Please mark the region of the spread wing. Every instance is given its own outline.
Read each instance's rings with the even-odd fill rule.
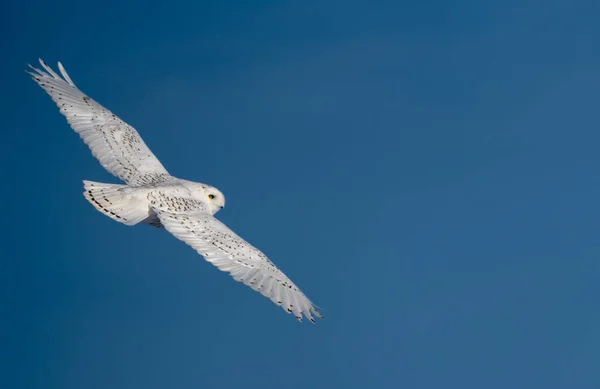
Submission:
[[[229,272],[235,280],[241,282],[269,298],[288,312],[294,314],[298,320],[302,321],[303,315],[314,323],[313,313],[318,317],[323,318],[312,303],[294,283],[260,251],[248,243],[215,218],[204,211],[198,210],[191,212],[175,212],[159,208],[153,205],[155,211],[164,227],[176,237],[191,246],[209,262],[216,266],[221,270]]]
[[[59,107],[61,112],[67,119],[71,126],[91,149],[92,153],[100,162],[104,168],[114,175],[132,186],[139,186],[167,181],[172,178],[167,171],[146,145],[136,130],[77,88],[61,64],[58,64],[62,77],[53,71],[45,62],[40,59],[40,63],[44,70],[30,66],[36,72],[29,72],[37,83],[49,94]]]

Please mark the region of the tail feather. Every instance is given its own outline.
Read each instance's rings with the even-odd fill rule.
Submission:
[[[149,214],[149,207],[135,195],[135,189],[131,188],[126,185],[98,183],[99,182],[84,181],[85,192],[83,193],[87,200],[99,211],[114,220],[130,226],[134,225],[148,218]]]

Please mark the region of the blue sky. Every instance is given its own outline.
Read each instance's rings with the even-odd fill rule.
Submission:
[[[599,176],[600,80],[600,2],[589,0],[558,1],[356,2],[350,1],[150,2],[5,2],[0,6],[2,153],[2,224],[0,388],[333,388],[600,388],[600,180]],[[218,218],[269,255],[323,310],[326,321],[300,324],[264,298],[220,272],[168,233],[143,226],[128,228],[101,215],[82,197],[82,180],[118,182],[97,163],[45,93],[22,72],[40,56],[53,65],[60,59],[80,88],[134,126],[173,175],[218,186],[229,200]]]

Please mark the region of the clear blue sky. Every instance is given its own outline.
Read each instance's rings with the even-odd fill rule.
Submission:
[[[343,388],[580,389],[600,387],[600,48],[599,1],[591,0],[355,2],[351,1],[149,1],[142,2],[14,1],[0,4],[2,141],[0,147],[2,224],[0,387],[8,389],[231,388]],[[220,272],[168,233],[143,226],[128,228],[98,213],[82,196],[82,179],[117,182],[97,163],[45,93],[22,71],[40,56],[53,65],[60,59],[80,88],[136,127],[170,172],[180,177],[212,184],[224,192],[229,203],[218,216],[234,230],[267,253],[323,310],[326,321],[300,324],[264,298]]]

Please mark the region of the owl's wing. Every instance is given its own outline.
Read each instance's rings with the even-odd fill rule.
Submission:
[[[146,145],[136,130],[77,88],[61,64],[58,64],[62,77],[53,71],[45,62],[40,59],[40,63],[45,71],[30,66],[36,72],[29,72],[37,83],[49,94],[59,107],[61,112],[67,119],[71,126],[91,149],[92,153],[100,162],[105,169],[114,175],[132,186],[139,186],[167,181],[171,178],[167,171]]]
[[[302,314],[314,323],[313,313],[318,317],[323,318],[311,302],[294,283],[261,252],[237,235],[217,219],[205,212],[200,211],[190,212],[173,212],[155,207],[154,210],[157,214],[163,226],[176,237],[191,246],[208,261],[223,271],[228,271],[235,280],[241,282],[264,295],[288,312],[294,314],[298,320],[302,322]]]

